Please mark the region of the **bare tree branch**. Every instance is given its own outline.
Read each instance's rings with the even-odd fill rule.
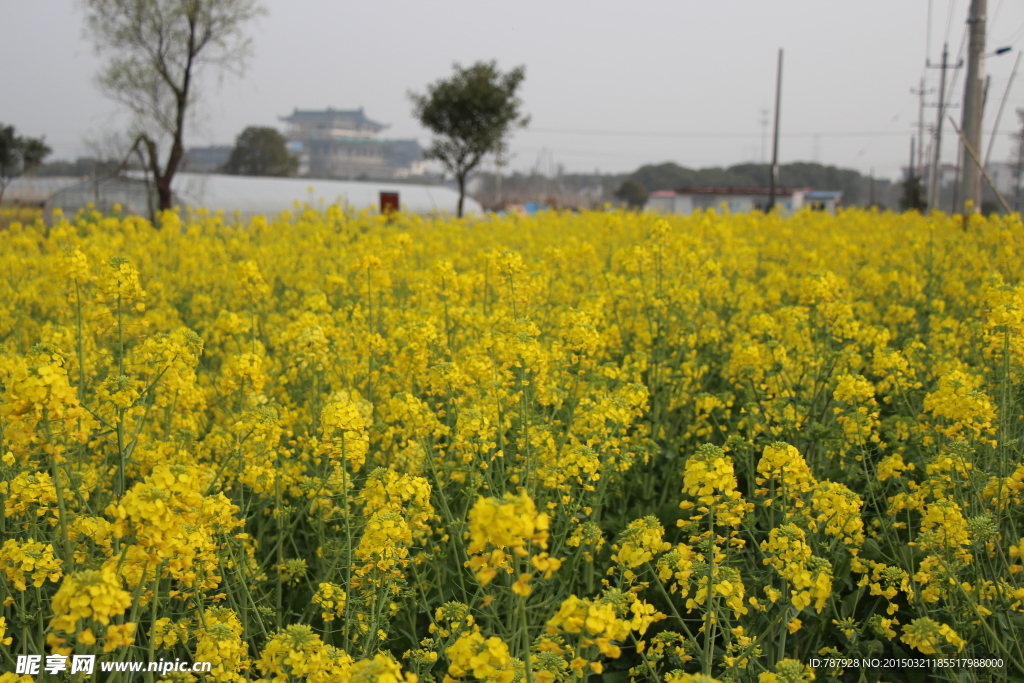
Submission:
[[[100,54],[109,54],[109,61],[96,79],[104,94],[128,108],[134,115],[135,140],[145,146],[148,166],[153,174],[161,210],[171,208],[172,197],[170,185],[184,155],[184,132],[196,99],[197,85],[206,66],[240,74],[251,51],[251,42],[244,33],[244,28],[251,20],[264,13],[257,0],[86,0],[87,30]],[[161,148],[167,151],[161,162]]]

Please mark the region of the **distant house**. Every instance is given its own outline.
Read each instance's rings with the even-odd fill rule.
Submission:
[[[395,140],[378,138],[378,134],[388,126],[369,119],[361,108],[354,110],[341,110],[330,108],[323,110],[294,110],[291,115],[279,119],[289,126],[286,133],[290,151],[298,156],[300,161],[299,174],[317,178],[360,179],[370,178],[381,179],[405,177],[422,174],[426,169],[422,161],[422,151],[416,140]]]
[[[649,211],[688,215],[698,210],[717,209],[725,209],[734,213],[741,213],[756,210],[765,210],[769,202],[769,189],[753,188],[697,187],[684,189],[654,192],[650,194],[645,209]],[[788,214],[803,208],[805,197],[810,191],[809,189],[789,189],[781,188],[776,190],[775,204]]]

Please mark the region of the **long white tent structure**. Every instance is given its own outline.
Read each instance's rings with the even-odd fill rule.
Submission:
[[[304,178],[275,178],[181,173],[176,176],[172,189],[187,205],[228,212],[239,211],[244,214],[273,214],[285,210],[292,210],[296,201],[318,207],[339,203],[361,209],[380,208],[380,193],[397,193],[400,210],[418,214],[441,213],[455,214],[457,207],[458,193],[450,188],[440,186],[364,181],[317,180]],[[474,200],[467,198],[464,205],[464,213],[482,213],[482,207]]]
[[[176,205],[195,209],[202,208],[231,215],[237,212],[244,216],[277,214],[283,211],[294,211],[296,204],[321,208],[337,203],[360,209],[380,209],[382,193],[397,194],[399,210],[420,214],[441,213],[456,214],[458,193],[444,186],[391,183],[384,181],[344,181],[301,178],[278,178],[204,174],[180,173],[175,176],[172,186]],[[96,181],[88,180],[55,192],[46,203],[47,208],[58,208],[70,215],[91,203],[101,211],[109,210],[114,204],[120,204],[125,211],[147,215],[150,201],[147,197],[147,186],[139,177],[105,179]],[[483,213],[480,203],[467,197],[464,203],[464,214]]]

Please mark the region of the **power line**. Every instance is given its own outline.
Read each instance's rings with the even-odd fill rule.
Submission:
[[[1024,23],[1022,23],[1020,27],[1017,28],[1009,38],[1005,40],[995,41],[994,44],[1005,44],[1012,45],[1016,43],[1024,34]]]
[[[926,60],[930,59],[931,52],[930,51],[932,23],[932,0],[928,0],[927,11],[926,45]]]
[[[1004,0],[999,0],[993,13],[990,19],[990,26],[994,25],[997,18],[1000,10]]]
[[[950,31],[954,5],[955,4],[954,0],[950,0],[949,5],[949,9],[947,19],[947,24],[944,37],[944,42],[948,44],[949,36],[949,31]]]

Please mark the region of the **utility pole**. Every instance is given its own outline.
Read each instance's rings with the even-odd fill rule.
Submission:
[[[962,127],[964,142],[961,146],[967,145],[976,150],[980,150],[982,117],[984,105],[984,86],[983,65],[985,40],[987,0],[971,0],[970,13],[967,21],[969,28],[969,43],[967,61],[967,75],[965,83]],[[966,164],[966,154],[964,154],[965,163],[963,170],[963,195],[965,211],[967,202],[972,202],[972,211],[976,212],[980,210],[982,190],[982,179],[980,169],[973,164]]]
[[[761,142],[761,159],[760,157],[761,164],[765,164],[767,160],[766,155],[767,135],[768,125],[770,121],[768,117],[769,111],[766,107],[760,110],[761,117],[760,122],[762,131]]]
[[[924,126],[924,95],[934,92],[934,89],[926,89],[923,75],[920,80],[920,86],[916,89],[911,88],[911,93],[919,96],[919,113],[917,126],[918,130],[917,143],[917,167],[919,172],[923,172],[923,163],[924,143],[923,138]]]
[[[778,158],[779,123],[780,115],[781,93],[782,65],[783,65],[783,49],[779,48],[778,54],[774,125],[773,140],[773,147],[771,171],[769,201],[767,208],[769,212],[774,208],[776,191],[778,187],[779,173]]]
[[[953,193],[950,202],[950,208],[949,213],[952,214],[957,212],[958,199],[961,188],[961,178],[963,158],[963,144],[957,146],[957,156],[954,171]]]
[[[915,168],[914,164],[915,160],[915,139],[911,136],[910,145],[909,170],[907,177],[908,182],[912,182],[915,177]]]
[[[950,213],[956,213],[961,191],[966,187],[967,178],[965,174],[969,168],[961,164],[966,164],[963,144],[958,147],[957,159],[955,168],[954,185],[953,195],[950,206]],[[982,98],[982,112],[987,103],[987,99],[991,77],[986,75]],[[964,201],[971,199],[965,193]],[[970,168],[975,169],[972,165]]]
[[[954,65],[948,63],[948,44],[944,43],[941,64],[936,66],[926,62],[928,68],[941,68],[938,105],[938,117],[936,127],[935,141],[933,146],[930,170],[928,198],[928,205],[931,210],[937,209],[939,204],[939,197],[941,186],[939,179],[939,168],[941,156],[941,141],[943,122],[943,116],[945,108],[945,94],[946,74],[947,68],[961,68],[962,60]]]

